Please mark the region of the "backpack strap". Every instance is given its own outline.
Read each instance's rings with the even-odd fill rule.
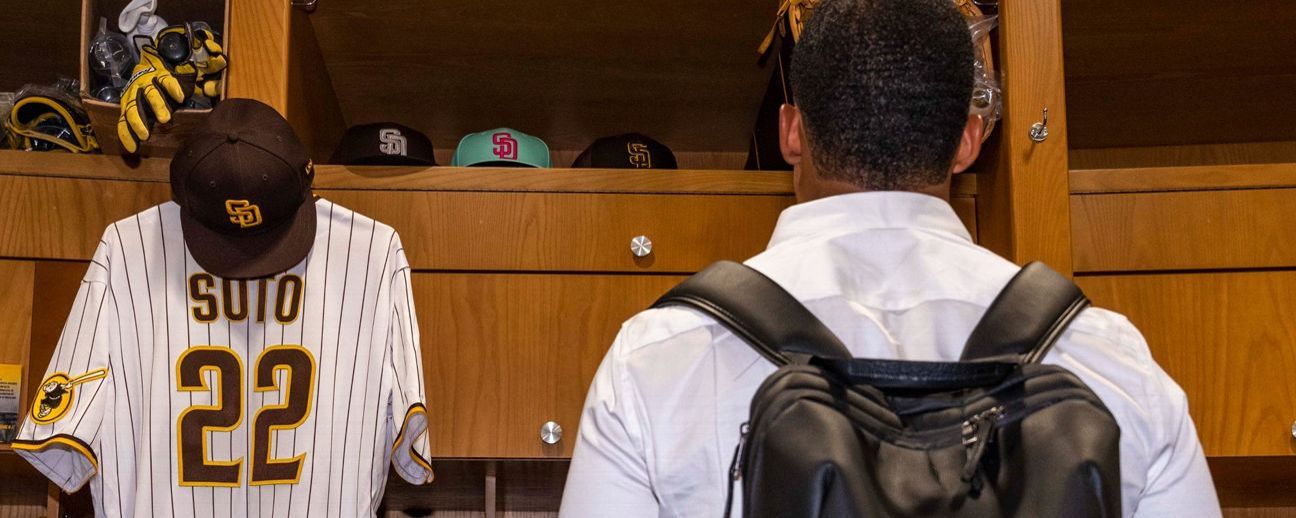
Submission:
[[[699,272],[670,290],[653,304],[653,308],[679,305],[691,307],[711,317],[741,338],[772,363],[780,366],[790,364],[799,356],[846,359],[851,357],[850,352],[828,328],[796,299],[779,285],[760,272],[745,265],[730,261],[720,261]]]
[[[1042,360],[1069,324],[1089,305],[1089,301],[1079,287],[1041,262],[1032,262],[1020,270],[999,294],[972,332],[965,346],[961,360],[1007,359],[1025,363],[1036,363]]]

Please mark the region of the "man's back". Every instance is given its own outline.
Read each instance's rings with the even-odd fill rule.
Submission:
[[[728,467],[754,391],[775,368],[717,323],[689,309],[671,308],[643,312],[626,323],[591,386],[562,508],[563,517],[720,516],[729,482]],[[999,291],[1018,270],[1015,265],[974,244],[948,204],[937,198],[916,193],[876,192],[831,197],[789,208],[781,217],[768,250],[747,262],[784,286],[840,337],[856,357],[956,361],[970,332]],[[1074,322],[1045,361],[1068,368],[1088,384],[1114,414],[1121,427],[1122,496],[1126,516],[1219,516],[1218,504],[1182,390],[1155,364],[1141,335],[1123,316],[1104,310],[1090,308]]]

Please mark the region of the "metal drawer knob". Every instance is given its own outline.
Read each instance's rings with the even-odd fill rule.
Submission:
[[[1293,439],[1296,439],[1296,421],[1293,421],[1292,425],[1291,432]]]
[[[563,434],[563,429],[557,422],[550,421],[543,424],[540,430],[540,440],[546,444],[553,445],[561,441]]]
[[[645,234],[632,238],[630,246],[632,254],[636,257],[644,257],[650,255],[653,250],[653,243]]]

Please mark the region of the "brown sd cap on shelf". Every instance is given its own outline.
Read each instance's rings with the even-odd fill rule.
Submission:
[[[240,279],[266,277],[289,269],[304,259],[314,243],[316,218],[311,192],[314,170],[308,154],[286,120],[271,107],[251,99],[227,99],[216,106],[203,123],[179,149],[170,166],[173,200],[180,206],[184,241],[195,261],[206,270],[223,278]]]

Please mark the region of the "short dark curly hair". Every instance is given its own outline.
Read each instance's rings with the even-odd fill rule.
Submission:
[[[967,118],[974,84],[974,49],[967,23],[952,0],[823,0],[810,17],[792,56],[791,83],[820,177],[845,181],[869,190],[913,190],[943,182],[957,150]]]

